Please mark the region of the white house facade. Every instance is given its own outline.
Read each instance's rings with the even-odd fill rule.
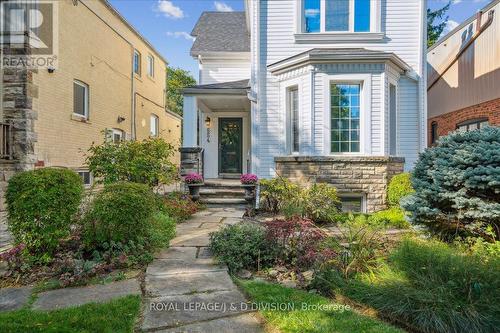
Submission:
[[[193,30],[195,40],[191,53],[198,59],[200,67],[199,85],[185,90],[184,119],[183,166],[185,171],[198,168],[205,178],[223,178],[251,172],[262,178],[284,176],[303,183],[326,182],[337,187],[345,205],[361,211],[373,211],[384,207],[387,182],[393,174],[411,169],[420,152],[426,147],[426,92],[425,53],[426,37],[425,24],[426,0],[247,0],[245,13],[204,13]]]

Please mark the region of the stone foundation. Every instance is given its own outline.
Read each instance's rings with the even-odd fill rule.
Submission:
[[[336,187],[340,195],[345,194],[364,194],[366,197],[366,208],[367,212],[374,212],[386,208],[386,192],[388,183],[393,175],[403,172],[404,168],[404,158],[394,157],[361,157],[347,156],[343,157],[331,156],[288,156],[275,158],[277,174],[298,183],[302,184],[319,183],[319,182],[328,183]]]

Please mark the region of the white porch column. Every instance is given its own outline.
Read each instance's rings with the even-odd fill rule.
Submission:
[[[197,147],[197,114],[198,110],[197,101],[195,96],[184,96],[183,103],[183,138],[182,147]]]

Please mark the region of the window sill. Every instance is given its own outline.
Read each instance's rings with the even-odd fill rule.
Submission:
[[[71,120],[76,121],[82,123],[91,124],[89,120],[85,117],[84,117],[76,114],[72,114],[71,116]]]
[[[305,44],[310,43],[324,43],[347,42],[373,42],[382,41],[385,37],[384,33],[360,32],[347,32],[345,33],[299,33],[294,35],[296,44],[297,43]]]

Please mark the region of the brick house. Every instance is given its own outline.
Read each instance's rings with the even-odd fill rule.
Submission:
[[[3,68],[0,79],[2,83],[0,110],[1,131],[0,164],[2,193],[9,177],[16,171],[50,166],[70,168],[80,173],[86,184],[92,183],[92,177],[86,168],[84,154],[93,142],[103,142],[106,132],[109,140],[143,139],[152,136],[159,136],[179,147],[181,135],[181,118],[165,108],[166,87],[166,70],[167,62],[155,48],[141,35],[105,0],[54,1],[57,6],[58,31],[56,35],[58,42],[58,65],[53,68],[25,69]],[[30,55],[34,47],[26,41],[21,49],[8,44],[2,47],[3,54],[16,52]],[[180,161],[177,154],[174,161]]]
[[[427,53],[428,75],[428,144],[432,145],[439,137],[456,130],[472,130],[487,125],[500,126],[500,18],[500,0],[493,0],[478,13],[465,21],[429,48]]]

